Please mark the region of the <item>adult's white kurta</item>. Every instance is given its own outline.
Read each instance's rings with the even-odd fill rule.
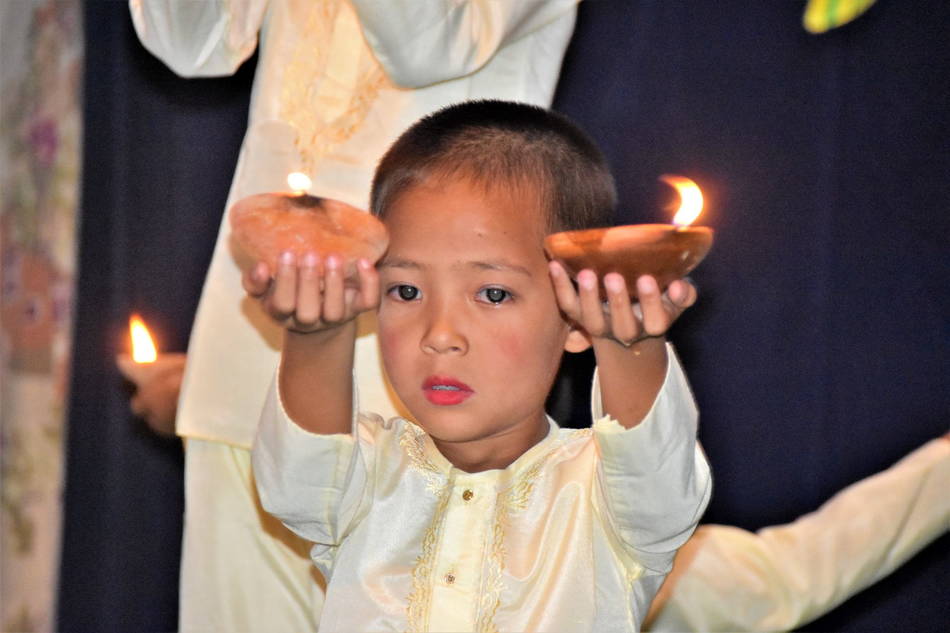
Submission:
[[[938,438],[922,446],[890,468],[846,488],[816,510],[791,523],[762,529],[755,533],[724,525],[702,525],[677,555],[674,568],[653,606],[648,629],[657,633],[685,632],[788,631],[802,626],[830,611],[854,594],[885,577],[950,528],[950,438]]]
[[[310,192],[365,208],[374,166],[396,136],[421,116],[448,104],[474,98],[496,98],[549,106],[574,23],[577,0],[384,0],[131,0],[133,22],[143,44],[182,77],[229,75],[256,50],[260,31],[260,49],[249,122],[228,204],[253,193],[286,190],[286,176],[293,171],[307,171],[315,182]],[[240,289],[241,255],[233,251],[224,217],[193,328],[177,420],[178,434],[249,448],[279,348],[280,331]],[[356,370],[364,404],[387,417],[398,412],[388,396],[377,358],[375,336],[366,335],[358,340]],[[372,330],[372,323],[363,323],[363,333]]]
[[[329,581],[320,626],[327,631],[549,631],[606,633],[637,631],[649,604],[672,563],[675,551],[689,538],[709,500],[711,484],[707,463],[696,443],[697,414],[687,383],[673,354],[662,389],[645,420],[631,430],[603,415],[595,378],[592,430],[559,429],[551,420],[549,435],[505,469],[468,473],[453,468],[421,429],[399,417],[386,423],[377,415],[359,415],[354,434],[318,435],[303,430],[287,417],[272,386],[253,452],[253,465],[264,507],[300,535],[316,543],[312,556]]]

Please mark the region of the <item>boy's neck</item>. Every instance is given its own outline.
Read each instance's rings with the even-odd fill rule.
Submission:
[[[473,441],[463,442],[445,442],[432,437],[435,446],[454,467],[468,473],[475,473],[490,470],[507,468],[531,448],[543,440],[547,435],[550,428],[544,416],[539,424],[527,427],[516,427],[498,435]]]

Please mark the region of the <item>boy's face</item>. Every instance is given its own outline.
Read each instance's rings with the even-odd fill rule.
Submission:
[[[498,464],[490,458],[486,468],[505,466],[539,440],[546,430],[543,407],[571,330],[558,310],[542,246],[545,226],[535,191],[491,192],[462,178],[427,181],[406,191],[388,208],[385,220],[392,241],[379,268],[382,290],[378,321],[383,362],[397,394],[451,462],[457,455],[471,455],[470,466],[486,456],[511,456]]]

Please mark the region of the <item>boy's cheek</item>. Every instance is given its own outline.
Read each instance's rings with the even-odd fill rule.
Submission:
[[[384,358],[392,356],[396,351],[398,346],[398,338],[386,329],[380,328],[377,334],[381,354]]]
[[[496,344],[498,349],[497,353],[507,362],[519,362],[522,360],[524,351],[524,336],[519,336],[513,332],[500,332],[495,336]]]
[[[503,331],[496,332],[493,338],[493,344],[492,357],[496,359],[496,366],[510,368],[514,375],[535,374],[545,371],[545,367],[551,364],[558,367],[562,349],[552,341],[542,337],[535,338],[537,332],[513,331]]]

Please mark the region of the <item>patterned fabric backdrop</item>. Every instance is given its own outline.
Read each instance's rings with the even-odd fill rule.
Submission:
[[[0,485],[0,631],[52,631],[59,552],[64,426],[75,249],[74,245],[80,169],[81,115],[80,88],[83,53],[80,0],[20,0],[0,3],[0,188],[0,242],[2,289],[0,300]]]

